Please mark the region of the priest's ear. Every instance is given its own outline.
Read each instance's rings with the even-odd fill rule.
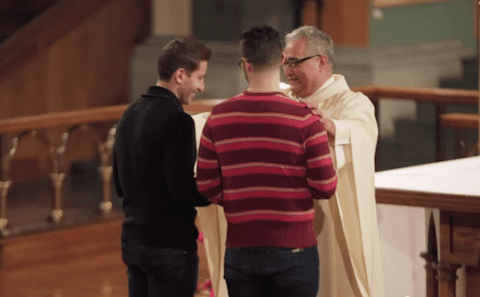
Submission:
[[[330,66],[331,66],[330,60],[328,56],[329,55],[323,54],[325,55],[321,55],[320,58],[321,67]]]
[[[322,55],[319,57],[320,59],[319,58],[320,62],[320,66],[322,67],[328,64],[328,56],[326,55]]]

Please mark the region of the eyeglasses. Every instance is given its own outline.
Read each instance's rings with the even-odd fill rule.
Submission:
[[[301,63],[307,60],[318,56],[322,56],[322,54],[318,54],[316,55],[315,55],[307,57],[300,59],[290,59],[285,61],[282,65],[283,69],[284,68],[287,66],[291,67],[289,68],[294,68],[300,64]]]

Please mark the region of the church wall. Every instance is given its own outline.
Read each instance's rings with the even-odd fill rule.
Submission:
[[[473,31],[474,25],[474,20],[475,0],[451,0],[451,1],[413,5],[407,5],[384,8],[376,8],[372,6],[372,15],[370,25],[370,38],[372,47],[383,47],[431,42],[442,40],[455,39],[459,39],[468,47],[474,51],[476,47],[476,43]]]

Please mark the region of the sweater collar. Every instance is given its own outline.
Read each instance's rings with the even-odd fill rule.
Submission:
[[[269,96],[280,95],[287,96],[283,93],[278,91],[266,92],[253,92],[245,90],[246,91],[243,91],[244,94],[250,96]]]

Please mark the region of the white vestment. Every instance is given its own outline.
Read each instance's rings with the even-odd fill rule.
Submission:
[[[212,204],[206,207],[197,207],[197,214],[200,224],[200,230],[203,234],[207,261],[215,297],[228,297],[228,293],[225,279],[223,278],[224,266],[224,258],[226,246],[227,221],[223,209],[223,207],[216,204]],[[202,134],[203,128],[206,122],[209,112],[199,114],[191,116],[195,121],[197,152],[199,147],[200,138]]]
[[[373,103],[364,95],[350,90],[343,76],[334,74],[333,82],[316,94],[306,100],[318,106],[325,116],[335,122],[336,134],[334,146],[335,161],[338,177],[337,193],[330,200],[318,200],[316,206],[316,229],[318,236],[320,263],[320,288],[318,297],[384,297],[381,265],[381,255],[377,219],[374,183],[374,161],[378,132],[378,127],[375,119]],[[198,214],[203,234],[210,273],[216,297],[228,297],[223,271],[227,224],[222,206],[214,205],[198,208]],[[193,116],[196,126],[197,146],[208,113]]]
[[[305,100],[319,108],[326,118],[330,119],[334,122],[336,130],[335,142],[333,147],[338,177],[337,191],[330,200],[317,200],[316,219],[316,229],[319,233],[318,242],[320,260],[320,284],[319,297],[384,297],[381,264],[381,254],[377,218],[374,182],[375,164],[375,153],[378,135],[378,130],[373,103],[364,95],[350,90],[344,77],[340,75],[333,75],[333,82],[319,92]]]

